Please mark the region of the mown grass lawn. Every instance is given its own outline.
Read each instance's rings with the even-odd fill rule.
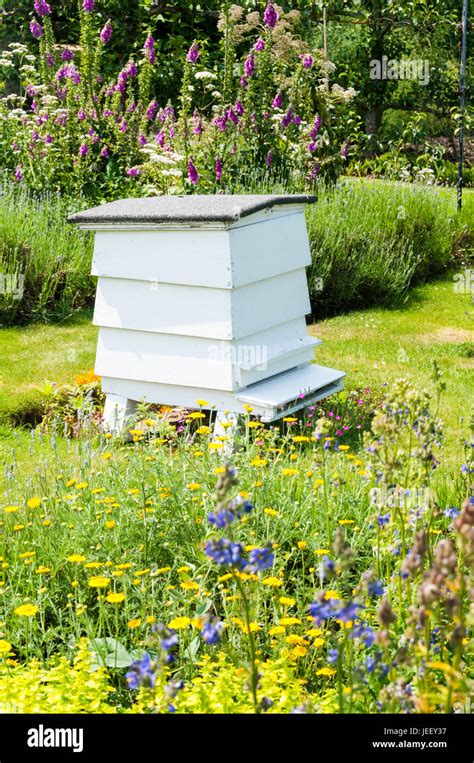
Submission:
[[[358,384],[377,386],[403,375],[423,386],[429,385],[433,359],[438,362],[447,385],[440,413],[445,422],[448,452],[456,451],[459,441],[466,435],[474,389],[473,375],[474,359],[474,303],[470,294],[454,293],[452,275],[443,280],[412,290],[405,305],[397,309],[378,308],[356,312],[319,322],[309,328],[310,332],[325,340],[315,355],[319,363],[342,369],[347,373],[346,387],[350,388]],[[68,383],[77,374],[93,366],[98,329],[91,324],[91,312],[84,312],[67,322],[50,326],[40,325],[0,330],[0,356],[4,359],[0,373],[0,419],[3,423],[0,433],[0,455],[5,455],[14,443],[22,442],[26,437],[17,427],[15,435],[7,424],[14,416],[23,415],[26,419],[30,410],[34,409],[42,388],[47,382]]]

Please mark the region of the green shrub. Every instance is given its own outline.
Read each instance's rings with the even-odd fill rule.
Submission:
[[[95,282],[89,274],[92,251],[92,237],[66,224],[65,219],[69,210],[67,202],[58,197],[46,196],[36,199],[24,192],[5,186],[0,191],[2,202],[0,208],[0,288],[0,325],[20,324],[28,320],[62,320],[76,310],[91,303],[95,289]]]
[[[409,287],[440,275],[453,260],[454,241],[461,235],[461,217],[457,223],[454,204],[445,196],[418,186],[357,183],[342,183],[334,189],[321,190],[318,202],[308,210],[308,226],[312,252],[312,264],[308,273],[313,314],[317,318],[336,313],[377,304],[395,305],[403,300]]]

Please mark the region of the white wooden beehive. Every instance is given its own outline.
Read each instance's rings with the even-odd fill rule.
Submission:
[[[68,220],[96,233],[92,273],[99,277],[93,322],[100,327],[95,370],[109,399],[196,407],[198,398],[221,410],[242,413],[248,403],[267,422],[342,388],[344,373],[314,365],[314,348],[319,342],[307,335],[305,317],[310,308],[305,269],[311,260],[303,209],[316,198],[308,196],[203,196],[193,195],[121,200],[73,215]]]

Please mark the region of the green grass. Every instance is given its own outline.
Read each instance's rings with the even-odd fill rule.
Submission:
[[[34,324],[24,327],[0,328],[0,355],[2,362],[0,373],[0,421],[20,419],[27,420],[30,412],[34,416],[41,393],[40,389],[48,382],[63,384],[69,382],[73,376],[93,366],[97,336],[97,328],[92,325],[92,317],[90,311],[85,311],[62,323],[51,325]]]
[[[316,353],[317,362],[344,370],[347,374],[346,387],[350,388],[359,383],[375,387],[404,375],[423,386],[428,384],[433,359],[437,360],[443,372],[447,386],[442,407],[442,414],[446,424],[448,451],[452,451],[465,433],[470,412],[469,402],[473,395],[473,377],[474,307],[471,296],[454,293],[452,277],[413,289],[405,305],[397,309],[376,308],[355,312],[319,322],[310,328],[310,332],[325,340]],[[0,444],[0,455],[25,438],[20,432],[18,441],[5,425],[9,421],[27,420],[37,410],[42,388],[46,382],[67,383],[77,374],[93,366],[98,329],[91,324],[91,313],[85,312],[67,322],[52,326],[38,325],[0,330],[0,356],[4,358],[0,378],[0,421],[4,422]]]
[[[447,450],[451,452],[466,433],[474,392],[473,374],[474,358],[469,356],[474,346],[474,305],[471,295],[454,294],[452,277],[413,289],[405,305],[397,309],[375,308],[329,319],[316,324],[310,330],[325,342],[316,352],[317,361],[324,365],[331,365],[347,372],[346,386],[350,388],[359,383],[376,386],[402,376],[416,382],[422,387],[428,386],[432,361],[437,360],[447,385],[441,408],[441,414],[446,426]]]

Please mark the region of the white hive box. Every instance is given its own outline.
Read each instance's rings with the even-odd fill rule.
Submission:
[[[305,205],[316,200],[310,196],[202,196],[194,195],[121,200],[73,215],[68,220],[96,233],[92,273],[99,277],[93,322],[100,327],[95,370],[108,397],[106,412],[118,404],[124,414],[132,410],[135,401],[196,407],[196,400],[204,399],[219,410],[242,413],[247,403],[267,422],[342,388],[344,373],[314,365],[314,349],[318,342],[307,335],[305,317],[310,308],[305,269],[311,260],[304,213]]]

